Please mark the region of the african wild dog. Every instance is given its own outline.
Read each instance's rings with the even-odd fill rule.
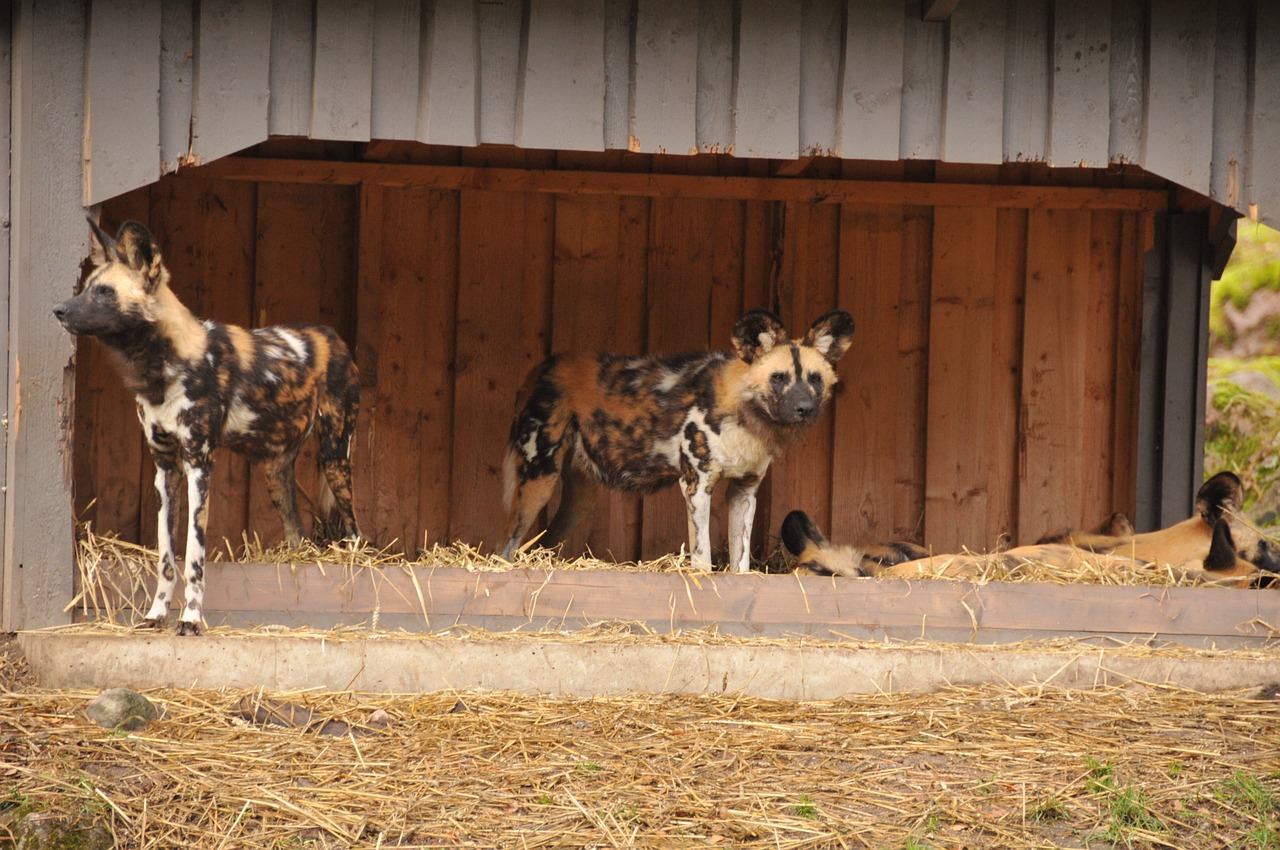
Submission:
[[[987,556],[968,553],[925,556],[891,564],[864,557],[852,562],[847,550],[831,545],[807,516],[799,510],[788,515],[783,527],[783,542],[803,567],[820,574],[907,577],[934,575],[960,577],[977,575],[993,557],[1013,567],[1022,562],[1066,569],[1086,563],[1117,571],[1130,570],[1153,564],[1165,566],[1194,581],[1227,582],[1241,586],[1270,585],[1280,568],[1277,552],[1259,532],[1239,517],[1244,498],[1241,482],[1232,472],[1221,472],[1204,482],[1197,495],[1195,516],[1163,529],[1134,535],[1125,517],[1113,515],[1104,525],[1130,533],[1115,535],[1094,532],[1074,533],[1067,531],[1051,536],[1057,541],[1018,547]]]
[[[189,513],[185,568],[186,603],[176,633],[200,634],[208,486],[214,449],[222,445],[265,463],[270,496],[283,521],[289,543],[297,544],[303,533],[296,501],[295,461],[302,444],[315,427],[319,437],[319,462],[324,474],[322,498],[345,538],[359,535],[353,513],[350,454],[359,398],[358,372],[346,346],[331,328],[312,325],[285,325],[252,330],[196,318],[173,294],[159,245],[142,223],[124,222],[113,240],[91,220],[91,271],[80,294],[55,306],[54,315],[72,334],[96,337],[112,355],[128,388],[136,394],[138,414],[157,469],[155,483],[159,496],[159,575],[155,597],[146,617],[149,625],[162,627],[176,583],[173,543],[178,529],[178,501],[182,476],[186,473]]]
[[[784,519],[781,529],[781,537],[784,547],[796,560],[795,571],[801,574],[858,577],[872,575],[881,569],[928,556],[928,551],[914,543],[902,541],[853,547],[831,544],[816,525],[804,511],[794,509]]]
[[[563,480],[562,502],[542,542],[553,547],[592,508],[600,484],[643,494],[680,481],[687,508],[690,556],[695,564],[710,566],[710,497],[721,479],[729,480],[729,567],[743,573],[749,570],[749,547],[758,487],[773,457],[817,419],[837,380],[834,367],[851,345],[855,323],[846,311],[832,311],[818,318],[800,340],[790,340],[780,318],[767,310],[752,310],[737,320],[732,332],[733,351],[696,352],[670,358],[566,354],[553,356],[534,369],[519,397],[504,467],[505,501],[509,514],[502,557],[511,558],[559,479]]]

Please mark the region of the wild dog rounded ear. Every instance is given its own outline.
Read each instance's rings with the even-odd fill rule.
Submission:
[[[1231,472],[1225,471],[1215,475],[1205,482],[1197,493],[1196,506],[1198,512],[1205,522],[1213,524],[1229,513],[1239,513],[1243,506],[1243,488],[1240,478]]]
[[[787,340],[787,333],[785,327],[778,316],[770,311],[762,309],[756,309],[748,312],[738,319],[732,331],[732,341],[736,354],[747,363],[751,363],[771,350],[774,346]]]
[[[94,266],[102,266],[115,256],[116,241],[105,232],[99,226],[91,217],[86,217],[90,227],[90,259]]]
[[[143,225],[136,221],[126,221],[119,228],[116,239],[116,250],[121,259],[132,268],[143,273],[148,279],[147,292],[153,291],[161,277],[163,260],[161,250],[152,233]]]
[[[807,547],[810,543],[820,545],[825,543],[826,539],[820,530],[807,514],[801,510],[792,510],[784,519],[781,529],[781,536],[784,547],[794,556],[799,556]]]
[[[817,319],[806,333],[802,343],[814,348],[827,359],[829,363],[834,364],[844,356],[850,346],[854,332],[854,321],[848,312],[841,310],[835,310],[824,314]]]

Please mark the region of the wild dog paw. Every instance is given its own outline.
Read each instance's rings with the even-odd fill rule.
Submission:
[[[201,634],[201,629],[200,624],[195,622],[182,621],[178,623],[175,632],[176,636],[197,636]]]
[[[166,628],[167,624],[167,617],[146,618],[136,628],[148,630],[162,630]]]

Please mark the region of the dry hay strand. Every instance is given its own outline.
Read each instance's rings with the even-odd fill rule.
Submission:
[[[1279,793],[1280,707],[1271,691],[1212,695],[1139,685],[1083,691],[990,687],[797,703],[724,695],[574,699],[478,692],[377,696],[354,693],[158,690],[148,694],[165,709],[163,718],[139,733],[127,734],[96,728],[82,713],[89,691],[0,693],[0,788],[0,836],[28,811],[105,824],[119,848],[373,848],[392,847],[665,848],[707,846],[746,848],[1101,846],[1179,847],[1274,846]],[[390,724],[367,735],[329,736],[293,726],[256,725],[243,719],[243,706],[277,700],[304,706],[309,715],[360,727],[376,712],[386,712]]]
[[[932,563],[923,567],[910,578],[955,580],[981,584],[993,582],[1033,582],[1057,584],[1092,584],[1112,586],[1158,586],[1162,587],[1215,586],[1232,587],[1241,586],[1242,578],[1207,579],[1202,571],[1185,569],[1176,565],[1138,561],[1119,553],[1097,553],[1076,548],[1067,559],[1051,562],[1028,557],[1012,556],[1005,552],[978,553],[966,550],[956,554],[932,556]],[[956,571],[952,576],[945,573],[950,569]]]

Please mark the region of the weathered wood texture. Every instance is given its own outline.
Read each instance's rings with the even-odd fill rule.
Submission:
[[[991,645],[1028,639],[1087,638],[1123,642],[1136,640],[1181,643],[1200,647],[1265,646],[1274,640],[1274,624],[1280,616],[1280,595],[1272,591],[1206,587],[1176,588],[923,580],[917,581],[667,572],[479,570],[457,568],[401,567],[347,569],[337,566],[248,564],[210,564],[205,613],[210,625],[280,624],[289,626],[345,624],[427,631],[459,626],[542,632],[579,629],[604,621],[639,622],[660,633],[713,627],[725,634],[746,637],[810,636],[828,640],[870,639],[933,640]],[[76,610],[78,620],[100,616],[92,608]]]
[[[9,243],[12,259],[6,281],[8,304],[6,439],[4,567],[0,629],[9,630],[52,625],[69,619],[63,611],[72,585],[73,528],[64,519],[71,502],[71,420],[73,341],[52,325],[51,310],[71,289],[88,246],[81,202],[83,149],[79,133],[84,121],[85,82],[81,75],[50,73],[50,68],[80,67],[86,58],[86,24],[80,2],[36,3],[26,0],[12,4],[11,149]]]
[[[497,152],[456,167],[236,159],[179,173],[107,204],[105,220],[140,217],[157,225],[180,296],[203,315],[244,324],[317,320],[335,325],[357,351],[364,391],[356,458],[357,510],[367,536],[411,548],[458,539],[492,548],[503,528],[500,470],[516,392],[529,368],[553,350],[575,348],[631,354],[728,347],[731,324],[746,308],[772,307],[798,336],[818,314],[838,306],[853,311],[858,328],[852,349],[838,367],[844,383],[822,421],[776,462],[762,491],[756,526],[757,553],[768,554],[785,512],[803,507],[842,540],[916,539],[942,549],[991,547],[1004,537],[1025,541],[1062,524],[1088,524],[1133,505],[1135,382],[1146,224],[1160,195],[1145,190],[858,181],[828,170],[813,180],[747,178],[740,159],[695,159],[720,174],[603,173],[608,155],[562,155],[559,169],[513,167],[549,163],[517,152]],[[154,536],[152,477],[131,406],[93,343],[83,343],[76,428],[77,509],[98,528],[149,542]],[[687,540],[683,502],[672,490],[646,499],[611,495],[570,544],[622,560],[674,552]],[[216,474],[211,540],[238,543],[244,530],[274,541],[280,533],[258,472],[225,458]],[[717,502],[713,535],[722,546],[725,510]],[[312,461],[303,455],[303,488],[313,487]],[[654,172],[690,162],[657,157]],[[948,204],[901,203],[935,196]]]
[[[0,67],[10,67],[14,56],[12,31],[13,9],[11,0],[3,0],[0,4]],[[0,274],[8,286],[10,281],[11,243],[10,239],[11,229],[7,229],[0,236]],[[11,150],[13,138],[11,124],[0,124],[0,162],[7,171],[12,167]],[[0,114],[9,114],[14,102],[12,85],[0,87]],[[6,623],[8,619],[5,597],[7,581],[0,574],[0,624]],[[9,353],[12,335],[7,324],[0,323],[1,350]],[[0,216],[11,222],[11,197],[7,194],[0,198]],[[0,408],[9,411],[10,384],[6,381],[0,392]],[[0,480],[8,481],[7,474],[8,452],[0,449]],[[0,522],[0,553],[7,553],[6,522]],[[8,507],[8,487],[0,495],[0,513],[7,515]],[[4,560],[0,558],[0,572],[2,572]],[[3,372],[8,373],[7,357]]]
[[[335,140],[412,140],[446,145],[515,144],[526,148],[657,153],[722,152],[784,160],[824,153],[855,159],[935,159],[958,163],[1042,161],[1065,167],[1133,163],[1247,213],[1251,203],[1267,221],[1280,215],[1279,134],[1269,132],[1278,111],[1273,17],[1247,4],[1096,0],[1074,2],[975,0],[959,4],[945,20],[926,20],[921,1],[807,0],[803,3],[655,0],[599,3],[582,0],[370,0],[187,1],[92,0],[86,76],[88,87],[86,197],[94,203],[142,185],[191,156],[203,163],[258,143],[271,134]]]

